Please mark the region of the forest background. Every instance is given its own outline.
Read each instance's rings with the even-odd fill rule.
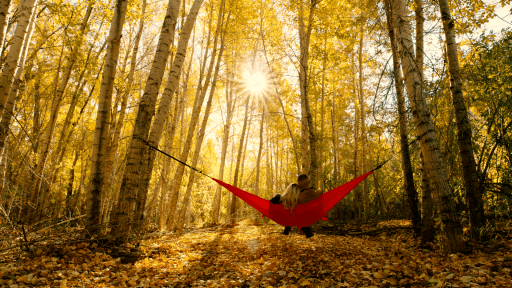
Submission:
[[[86,237],[110,237],[122,243],[144,231],[162,229],[178,231],[188,227],[222,223],[259,215],[212,181],[150,147],[155,147],[209,175],[267,199],[282,191],[302,173],[310,174],[313,185],[326,192],[385,163],[328,214],[331,221],[386,219],[411,219],[417,236],[426,242],[438,241],[442,251],[464,251],[466,239],[484,240],[496,226],[497,220],[510,217],[512,201],[512,157],[510,80],[511,74],[511,34],[507,20],[499,20],[506,29],[489,31],[488,20],[496,20],[496,9],[509,6],[510,2],[454,1],[288,1],[173,0],[165,1],[3,1],[0,5],[0,27],[2,74],[0,80],[0,186],[1,223],[33,230],[71,219],[86,228]]]

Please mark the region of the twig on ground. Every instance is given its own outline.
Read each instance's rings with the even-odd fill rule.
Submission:
[[[403,226],[397,226],[395,227],[391,227],[379,228],[365,231],[357,232],[353,232],[347,233],[350,235],[361,235],[375,233],[389,230],[404,229],[413,229],[413,227]]]

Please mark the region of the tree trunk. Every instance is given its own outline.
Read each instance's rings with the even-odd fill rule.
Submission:
[[[130,61],[130,70],[127,79],[126,89],[123,94],[118,120],[114,117],[111,122],[115,122],[114,129],[110,143],[109,142],[106,158],[106,167],[104,177],[105,180],[101,191],[102,207],[104,204],[106,195],[111,186],[112,180],[112,171],[115,157],[118,148],[121,132],[126,114],[126,110],[129,96],[131,92],[134,79],[134,73],[136,68],[138,49],[139,51],[139,45],[144,27],[145,10],[146,10],[147,1],[143,0],[138,31],[136,35]],[[104,207],[101,211],[101,215],[105,215],[105,210]],[[117,104],[113,109],[117,111]]]
[[[0,127],[0,151],[2,151],[9,134],[9,129],[13,115],[14,115],[15,107],[18,96],[19,88],[22,77],[24,70],[25,62],[34,27],[36,19],[36,13],[33,13],[30,22],[24,41],[21,55],[20,56],[19,66],[16,70],[16,75],[15,73],[13,84],[9,93],[8,99],[3,114],[1,114]]]
[[[47,162],[51,144],[64,93],[70,78],[73,67],[77,59],[77,53],[83,41],[84,40],[80,40],[72,47],[70,52],[69,61],[64,71],[63,77],[55,92],[51,109],[49,122],[42,140],[42,145],[35,173],[41,177],[36,177],[32,189],[31,187],[32,199],[37,204],[38,214],[33,220],[40,219],[46,208],[47,201],[49,198],[48,192],[49,192],[50,183],[46,181],[41,183],[44,174],[45,167]],[[86,11],[80,29],[81,34],[79,39],[84,39],[81,37],[85,32],[88,21],[92,10],[92,6],[89,6]],[[59,155],[55,155],[56,158]],[[52,176],[47,178],[52,178]]]
[[[361,173],[366,173],[367,157],[366,153],[367,141],[366,129],[365,120],[366,122],[365,116],[364,93],[363,84],[364,86],[363,65],[363,52],[364,26],[361,26],[360,31],[360,39],[358,55],[359,73],[359,104],[360,112],[361,134]],[[366,221],[370,217],[369,205],[369,191],[367,179],[363,180],[363,216]]]
[[[187,72],[183,81],[181,93],[178,93],[175,105],[175,109],[173,117],[173,121],[171,125],[168,137],[167,143],[170,142],[170,147],[168,148],[174,147],[173,144],[178,124],[183,117],[185,111],[184,104],[188,89],[188,84],[191,68],[193,64],[193,56],[194,47],[192,47],[192,52],[190,53],[190,57]],[[162,194],[162,199],[160,205],[160,211],[162,211],[159,216],[159,229],[165,229],[166,225],[168,214],[167,212],[168,208],[164,210],[164,207],[168,207],[167,202],[170,201],[166,199],[169,194],[171,187],[167,186],[162,191],[163,194],[165,190],[165,194],[166,195]],[[171,172],[170,167],[163,180],[168,179]],[[176,147],[174,151],[176,153],[180,153],[179,147]],[[193,43],[195,43],[195,31],[194,29]],[[183,122],[182,121],[180,126],[183,126]],[[181,127],[182,131],[183,127]],[[178,163],[175,164],[179,165]]]
[[[337,186],[338,180],[338,176],[340,168],[338,166],[338,136],[336,124],[336,111],[335,109],[336,105],[335,101],[335,97],[333,97],[333,103],[331,113],[332,138],[333,156],[333,173],[332,177],[333,181],[333,186]]]
[[[182,67],[186,54],[189,39],[203,0],[195,0],[191,8],[181,32],[179,41],[177,47],[177,52],[169,75],[167,84],[161,99],[156,116],[149,135],[148,139],[149,145],[157,146],[161,138],[163,125],[168,114],[172,97],[176,91],[181,73]],[[149,163],[145,164],[144,167],[141,184],[139,184],[138,195],[138,202],[136,208],[136,220],[141,223],[147,194],[147,190],[149,179],[153,166],[155,151],[151,150],[149,153]],[[196,127],[199,115],[206,91],[199,96],[201,99],[196,98],[194,104],[194,109],[191,121],[191,126],[184,147],[184,151],[182,154],[182,161],[185,162],[188,156],[192,139],[192,134]],[[183,172],[183,165],[179,165],[177,173],[181,173],[181,178],[174,177],[174,181],[171,190],[171,203],[169,217],[174,216],[177,200],[176,196],[176,201],[172,203],[175,189],[181,187],[181,179]],[[176,185],[177,181],[180,184]]]
[[[394,79],[397,97],[397,106],[399,121],[399,129],[401,153],[402,174],[404,190],[408,198],[409,206],[411,213],[411,218],[415,236],[419,237],[421,232],[421,228],[420,226],[421,220],[418,209],[418,205],[417,192],[415,188],[408,141],[408,123],[404,92],[404,88],[402,80],[402,75],[400,69],[400,61],[399,56],[398,43],[396,38],[397,32],[394,28],[389,8],[387,11],[388,32],[390,38],[393,62]]]
[[[164,124],[168,115],[172,98],[177,89],[182,68],[185,58],[189,40],[196,19],[203,1],[201,0],[195,0],[183,27],[177,47],[177,51],[168,79],[167,84],[162,96],[155,119],[152,126],[148,139],[149,145],[157,146],[160,141]],[[152,171],[155,154],[155,150],[149,150],[149,157],[143,157],[149,159],[149,162],[143,166],[142,180],[138,190],[138,199],[136,209],[136,219],[139,223],[143,220],[143,216],[150,176]],[[201,93],[201,97],[200,101],[195,102],[194,110],[196,113],[192,117],[192,123],[195,129],[206,91],[206,87],[204,93]],[[184,162],[188,156],[192,138],[185,143],[184,150],[188,150]],[[170,211],[174,214],[176,204],[171,204]],[[188,137],[192,137],[190,129]],[[171,189],[171,195],[173,195],[173,189]],[[184,166],[180,165],[179,169]],[[174,181],[178,181],[176,177]]]
[[[244,146],[243,143],[244,143],[245,135],[247,128],[248,116],[250,103],[251,101],[251,97],[247,97],[245,107],[245,113],[244,120],[241,133],[237,157],[234,175],[233,186],[237,187],[238,183],[239,174],[242,154]],[[233,224],[236,220],[237,198],[233,193],[232,195],[230,209],[229,213],[230,217],[230,220]]]
[[[430,188],[429,180],[424,162],[423,156],[420,152],[421,178],[421,187],[422,205],[421,214],[422,224],[421,228],[422,238],[422,244],[426,244],[435,240],[434,217],[434,209],[432,196],[432,192]]]
[[[92,148],[90,180],[89,188],[87,192],[87,225],[91,236],[100,233],[101,215],[101,190],[106,180],[104,177],[105,174],[108,143],[109,125],[111,120],[112,94],[119,54],[123,27],[127,10],[127,0],[117,0],[108,37],[108,44],[98,100],[98,109]]]
[[[263,140],[264,140],[263,136],[265,117],[265,106],[260,107],[262,110],[260,124],[259,141],[259,145],[256,163],[256,167],[255,186],[255,195],[258,196],[260,195],[260,171],[261,161],[263,149]]]
[[[309,43],[311,36],[311,32],[313,28],[313,14],[318,0],[311,0],[309,11],[308,23],[307,28],[305,27],[302,3],[302,0],[299,7],[299,31],[300,53],[300,59],[299,63],[300,69],[299,73],[301,98],[301,104],[304,110],[303,111],[302,121],[307,125],[307,130],[309,142],[310,156],[309,177],[311,185],[318,188],[318,162],[317,143],[315,127],[313,123],[313,118],[311,115],[311,108],[310,110],[308,91],[309,93],[308,83],[309,79],[307,74],[309,65],[308,63],[309,59]]]
[[[138,110],[133,129],[132,135],[126,155],[126,165],[121,186],[119,193],[119,201],[113,213],[113,221],[117,223],[112,230],[111,234],[117,237],[118,240],[123,241],[126,239],[121,235],[116,235],[123,233],[127,236],[130,232],[131,226],[131,222],[135,208],[135,202],[140,174],[143,153],[148,148],[144,142],[147,138],[149,133],[149,129],[154,114],[157,98],[164,74],[174,37],[175,29],[179,12],[180,0],[169,0],[156,51],[141,101],[138,106]]]
[[[223,181],[227,150],[229,139],[230,130],[233,113],[236,101],[233,98],[233,81],[231,81],[228,72],[227,76],[226,91],[226,120],[225,120],[222,143],[222,148],[220,165],[218,175],[219,180]],[[222,186],[217,185],[213,206],[212,213],[212,223],[217,224],[219,218]]]
[[[325,82],[327,50],[327,31],[324,30],[324,40],[323,51],[324,55],[322,55],[322,69],[321,92],[321,106],[320,110],[321,118],[319,138],[320,139],[319,160],[319,167],[320,175],[322,175],[324,169],[323,166],[324,162],[325,136],[326,135],[325,130],[325,88],[326,84]],[[325,181],[321,180],[319,184],[319,188],[321,191],[325,191],[324,185]]]
[[[445,167],[442,159],[436,134],[425,99],[423,95],[421,79],[415,65],[415,54],[413,49],[410,24],[407,20],[407,15],[404,0],[393,0],[391,4],[391,14],[393,19],[397,16],[393,23],[393,27],[397,27],[401,33],[399,39],[399,47],[402,57],[402,69],[406,79],[406,86],[413,116],[416,126],[416,131],[420,138],[420,145],[425,161],[425,165],[427,169],[431,184],[442,227],[442,238],[441,243],[443,251],[448,252],[455,252],[465,250],[465,245],[462,234],[462,229],[454,205],[453,193],[451,189]]]
[[[299,31],[300,53],[299,65],[300,69],[299,73],[301,97],[302,119],[302,125],[307,125],[307,130],[303,129],[303,133],[307,131],[310,153],[310,162],[308,171],[311,185],[317,187],[318,185],[318,170],[317,147],[316,131],[315,130],[311,113],[310,108],[308,92],[308,77],[309,45],[311,33],[312,31],[314,10],[317,3],[317,0],[311,0],[308,19],[308,25],[304,24],[303,5],[302,0],[300,0],[299,9]],[[303,153],[305,147],[303,143]],[[305,164],[303,160],[303,166]]]
[[[462,91],[462,81],[461,79],[457,44],[455,40],[454,24],[448,4],[447,0],[438,0],[446,39],[447,56],[448,68],[450,76],[450,87],[457,128],[457,137],[460,153],[461,163],[464,180],[464,184],[469,214],[471,230],[471,234],[474,239],[478,237],[481,229],[485,224],[485,217],[482,198],[481,188],[479,184],[475,158],[472,143],[472,134],[470,122]]]
[[[0,78],[0,115],[3,114],[10,90],[14,80],[14,76],[18,67],[24,41],[28,26],[35,8],[37,0],[26,0],[19,6],[17,26],[13,36],[12,37],[10,46]]]
[[[205,133],[206,128],[210,114],[214,92],[215,92],[216,84],[220,67],[220,63],[222,59],[224,47],[224,35],[221,41],[221,45],[213,78],[212,85],[210,89],[209,97],[206,106],[200,130],[196,139],[196,142],[191,166],[196,167],[199,157],[201,148]],[[191,193],[194,182],[195,175],[195,171],[191,170],[189,176],[186,192],[183,199],[176,226],[176,230],[182,230],[184,226],[185,222],[185,217],[190,204]],[[219,11],[219,21],[221,21],[222,14]],[[212,54],[215,55],[215,52]]]
[[[355,52],[352,55],[352,64],[351,62],[352,70],[352,79],[354,99],[354,178],[358,177],[360,172],[359,173],[358,160],[358,147],[360,146],[359,141],[359,126],[358,115],[360,111],[358,108],[358,103],[356,79],[355,62]],[[355,201],[356,201],[355,205],[356,211],[358,215],[358,219],[362,219],[362,212],[363,208],[361,204],[363,199],[360,187],[356,187],[354,190],[355,194]]]
[[[1,49],[0,55],[0,59],[4,58],[3,57],[4,48],[4,44],[6,36],[6,32],[8,27],[10,10],[10,7],[12,0],[1,0],[0,3],[0,51]],[[4,65],[0,62],[0,66]]]

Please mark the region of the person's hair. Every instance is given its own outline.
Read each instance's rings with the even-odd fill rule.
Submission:
[[[301,189],[297,184],[293,183],[288,186],[285,191],[281,196],[280,200],[283,205],[285,209],[289,209],[291,210],[296,206]]]
[[[298,185],[302,188],[307,188],[306,186],[310,185],[309,184],[309,179],[307,175],[306,174],[302,174],[298,176],[297,181]]]
[[[297,181],[297,182],[301,182],[305,180],[309,180],[308,176],[306,174],[302,174],[298,176]]]

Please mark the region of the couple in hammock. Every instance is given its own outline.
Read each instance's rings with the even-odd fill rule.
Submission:
[[[313,187],[310,187],[310,180],[306,174],[300,174],[297,179],[297,184],[293,183],[288,186],[283,194],[278,194],[269,201],[274,204],[283,204],[284,208],[292,210],[293,214],[293,208],[298,204],[304,204],[311,201],[316,199],[322,195],[321,191],[317,190]],[[301,230],[305,233],[306,238],[311,238],[314,234],[310,226],[306,227],[301,227]],[[291,226],[285,226],[283,234],[288,235],[291,229]]]

